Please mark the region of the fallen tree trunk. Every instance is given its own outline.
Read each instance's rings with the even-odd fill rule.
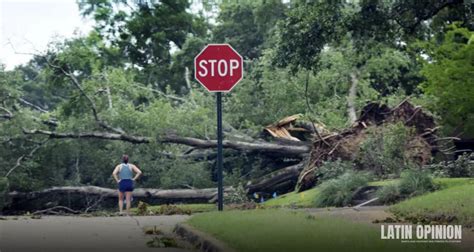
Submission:
[[[304,156],[310,152],[311,147],[307,143],[296,142],[292,143],[288,142],[283,143],[259,141],[249,142],[239,141],[223,140],[223,147],[243,151],[261,153],[274,155],[297,156]],[[154,140],[150,137],[134,136],[124,134],[104,132],[67,133],[61,133],[50,131],[34,129],[35,130],[29,130],[23,129],[24,134],[35,134],[44,135],[54,139],[69,139],[67,138],[84,139],[90,138],[94,139],[115,140],[125,141],[136,144],[145,144],[150,143]],[[182,144],[201,149],[212,148],[217,148],[217,140],[208,140],[190,137],[184,137],[173,134],[168,134],[155,140],[162,143]]]
[[[27,192],[10,192],[8,195],[12,203],[3,211],[7,213],[17,213],[29,211],[32,212],[38,209],[50,208],[56,206],[64,206],[77,211],[83,211],[90,208],[91,205],[97,205],[97,208],[115,208],[117,204],[117,190],[113,189],[93,186],[67,186],[63,187],[53,187],[39,191]],[[142,201],[153,204],[197,203],[214,203],[217,195],[217,188],[195,189],[164,189],[138,188],[134,190],[133,195],[135,201]],[[232,187],[225,187],[224,194],[233,191]],[[100,204],[96,204],[99,200]]]
[[[299,173],[303,170],[304,166],[304,162],[278,170],[268,174],[252,182],[249,182],[246,187],[249,193],[259,192],[270,193],[276,192],[279,194],[288,192],[289,187],[291,190],[296,184]]]

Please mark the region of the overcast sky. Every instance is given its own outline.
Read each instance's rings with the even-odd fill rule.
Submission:
[[[31,53],[40,52],[45,50],[49,42],[53,41],[58,38],[69,38],[75,36],[79,33],[86,34],[92,29],[92,21],[83,19],[80,14],[75,0],[0,0],[0,62],[6,65],[6,69],[11,69],[16,66],[27,62],[33,56],[17,53]]]

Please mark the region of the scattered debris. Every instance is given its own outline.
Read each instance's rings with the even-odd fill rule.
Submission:
[[[68,214],[79,214],[80,212],[69,208],[64,206],[55,206],[47,209],[36,211],[32,213],[33,216],[38,215],[45,214],[54,215],[63,214],[61,215]]]
[[[146,235],[163,235],[163,232],[160,230],[155,226],[151,227],[144,227],[143,230]]]
[[[151,248],[161,248],[174,247],[178,247],[178,245],[174,238],[161,236],[162,237],[155,237],[151,240],[146,243],[147,246]]]
[[[148,210],[148,206],[150,205],[142,201],[139,201],[138,203],[137,210],[137,214],[140,215],[144,215],[151,214]]]

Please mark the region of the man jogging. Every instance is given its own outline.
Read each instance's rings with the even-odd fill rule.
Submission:
[[[129,159],[128,155],[122,155],[122,163],[116,166],[112,174],[119,186],[118,199],[119,197],[119,208],[120,214],[123,214],[123,199],[125,193],[126,203],[126,212],[129,216],[130,212],[132,192],[134,189],[133,182],[140,177],[142,173],[140,169],[136,166],[128,163]],[[135,173],[135,176],[132,174]]]

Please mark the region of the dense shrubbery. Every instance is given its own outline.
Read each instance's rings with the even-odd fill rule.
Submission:
[[[399,185],[401,195],[407,197],[411,197],[419,195],[435,190],[436,186],[433,181],[428,171],[410,169],[402,172]]]
[[[382,188],[377,191],[377,193],[378,201],[384,204],[392,203],[396,202],[401,199],[400,189],[398,184],[393,183],[382,187]]]
[[[472,161],[474,158],[474,153],[465,153],[457,158],[457,160],[453,161],[449,161],[441,162],[437,164],[433,164],[427,167],[429,169],[433,172],[434,176],[439,177],[474,177],[474,162]]]
[[[413,133],[413,129],[407,127],[400,123],[395,124],[388,124],[384,127],[376,128],[369,130],[368,136],[361,144],[356,162],[359,167],[365,170],[374,171],[375,175],[383,178],[392,177],[397,177],[401,171],[411,164],[406,155],[406,147]]]
[[[434,183],[428,171],[417,169],[410,169],[402,172],[400,177],[400,181],[397,183],[390,184],[384,187],[377,192],[377,196],[380,202],[385,203],[393,203],[398,201],[402,199],[408,198],[426,193],[434,190],[438,187]]]
[[[349,171],[335,179],[328,180],[321,185],[321,190],[316,200],[316,204],[318,207],[333,206],[339,207],[348,205],[351,201],[354,195],[354,193],[357,189],[366,185],[370,179],[370,173]]]
[[[338,159],[334,161],[323,161],[322,165],[316,169],[315,174],[317,178],[318,176],[318,181],[325,181],[327,180],[336,178],[348,171],[353,170],[353,163],[349,161],[343,161],[340,159]]]

